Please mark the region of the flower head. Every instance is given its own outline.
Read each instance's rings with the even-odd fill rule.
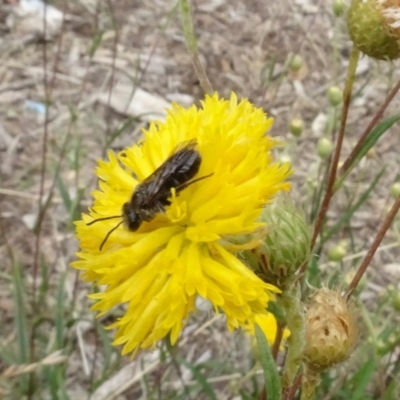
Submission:
[[[354,349],[358,335],[357,320],[354,305],[348,302],[336,291],[325,288],[321,288],[315,293],[307,311],[306,320],[306,342],[304,352],[304,361],[309,369],[319,372],[336,365],[344,361],[350,357]]]
[[[400,57],[400,0],[353,0],[350,6],[347,20],[349,33],[356,47],[365,54],[373,58],[380,60],[393,60]]]
[[[265,207],[261,215],[260,220],[266,223],[268,234],[262,242],[257,248],[243,252],[241,255],[246,264],[248,265],[267,281],[272,283],[283,290],[292,285],[293,281],[297,279],[296,273],[303,264],[307,262],[310,254],[310,247],[312,232],[311,228],[307,222],[304,213],[299,209],[297,209],[288,196],[278,196],[274,202]]]
[[[279,143],[265,134],[272,125],[272,120],[246,100],[238,102],[234,94],[227,100],[221,100],[216,94],[205,99],[201,108],[192,107],[186,109],[174,103],[164,122],[153,122],[145,133],[143,140],[116,155],[110,150],[107,161],[98,161],[99,190],[93,192],[94,204],[89,213],[76,223],[81,249],[74,267],[83,270],[83,278],[105,286],[105,291],[90,296],[98,301],[92,308],[103,314],[119,304],[126,303],[126,313],[110,327],[117,329],[114,345],[124,345],[123,354],[154,345],[157,341],[169,335],[171,342],[175,343],[188,315],[194,308],[197,294],[209,300],[217,311],[222,310],[226,315],[228,327],[232,329],[254,322],[255,315],[267,314],[266,307],[277,288],[262,281],[236,257],[236,250],[228,238],[253,232],[264,225],[258,220],[264,205],[269,202],[278,191],[289,189],[289,184],[283,181],[291,174],[289,165],[272,162],[271,149]],[[193,143],[201,159],[194,183],[172,188],[163,198],[162,207],[134,231],[122,225],[109,234],[122,219],[103,219],[122,215],[123,204],[130,201],[136,188],[169,158],[188,142]]]

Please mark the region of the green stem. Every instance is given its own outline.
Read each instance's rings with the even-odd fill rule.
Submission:
[[[310,370],[306,368],[304,372],[302,383],[301,397],[300,400],[312,400],[315,390],[318,386],[320,382],[320,374],[314,371]]]
[[[289,390],[298,372],[301,362],[305,338],[305,324],[303,304],[300,299],[301,295],[299,285],[297,285],[283,293],[280,301],[286,312],[287,326],[291,333],[287,340],[288,346],[288,350],[284,368],[282,382],[284,391]]]
[[[187,47],[188,51],[190,55],[193,66],[202,88],[206,94],[213,94],[213,89],[204,69],[200,61],[196,37],[194,31],[190,8],[190,0],[179,0],[180,16],[181,14],[183,32]]]

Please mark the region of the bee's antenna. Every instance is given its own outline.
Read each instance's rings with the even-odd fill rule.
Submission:
[[[107,234],[100,245],[99,249],[101,252],[104,245],[108,239],[112,232],[113,232],[125,221],[122,221],[120,222],[107,233]]]
[[[116,218],[121,218],[124,216],[120,215],[119,215],[117,216],[104,217],[96,219],[86,224],[88,226],[89,226],[97,222]]]

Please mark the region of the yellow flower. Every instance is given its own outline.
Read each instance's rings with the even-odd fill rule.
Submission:
[[[272,163],[271,149],[279,143],[266,135],[273,121],[247,100],[239,101],[233,93],[230,100],[222,100],[215,94],[204,99],[201,108],[192,107],[185,109],[177,104],[173,105],[164,122],[153,122],[145,133],[143,140],[116,155],[110,151],[108,162],[98,161],[99,190],[93,192],[94,204],[89,213],[76,223],[81,250],[78,254],[80,260],[73,263],[74,267],[84,271],[84,279],[105,286],[104,291],[90,296],[98,301],[92,308],[103,314],[119,304],[126,303],[125,315],[109,327],[117,329],[114,345],[123,345],[123,354],[152,346],[159,340],[169,335],[171,342],[175,343],[189,314],[195,307],[195,299],[198,294],[211,302],[216,310],[225,312],[229,329],[240,327],[252,322],[257,314],[267,314],[266,307],[277,288],[262,281],[238,259],[229,239],[239,235],[251,233],[263,226],[258,220],[264,205],[280,190],[288,190],[290,186],[284,181],[291,173],[289,164]],[[122,205],[129,201],[136,186],[155,171],[161,165],[185,142],[195,140],[201,157],[201,165],[196,177],[207,177],[178,192],[172,188],[169,198],[171,204],[165,207],[165,212],[158,212],[151,221],[142,223],[137,231],[132,232],[122,225],[111,233],[101,250],[100,246],[106,236],[122,219],[103,220],[87,225],[95,219],[122,215]]]
[[[263,314],[255,315],[254,322],[259,325],[267,340],[271,345],[274,344],[275,339],[277,334],[278,326],[277,321],[272,313],[267,313]],[[255,325],[254,323],[248,324],[245,328],[248,334],[255,336]],[[286,339],[290,336],[290,332],[286,327],[283,332],[282,339]]]

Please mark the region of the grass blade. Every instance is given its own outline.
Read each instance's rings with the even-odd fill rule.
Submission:
[[[368,198],[370,194],[375,188],[380,179],[383,175],[385,171],[386,167],[383,167],[379,173],[378,173],[373,181],[369,187],[363,193],[355,204],[349,208],[347,212],[343,213],[340,218],[338,222],[332,227],[331,227],[323,237],[323,243],[330,239],[331,237],[339,231],[344,224],[348,223],[353,215],[359,208]]]
[[[394,124],[400,120],[400,113],[397,114],[385,119],[378,124],[370,133],[367,137],[359,151],[356,155],[353,162],[350,166],[346,172],[338,181],[335,185],[336,188],[340,187],[343,181],[351,171],[367,153],[377,142],[382,135],[391,128]]]
[[[69,212],[71,208],[72,202],[67,188],[61,178],[60,175],[57,175],[56,179],[56,183],[59,191],[65,208],[67,212]]]
[[[268,400],[280,400],[282,391],[280,378],[277,370],[276,365],[271,352],[270,347],[261,328],[256,324],[255,329],[256,336],[259,353],[264,374],[265,384],[267,395]]]
[[[202,373],[201,372],[199,366],[194,365],[180,358],[179,357],[179,362],[183,364],[183,365],[191,370],[196,381],[198,382],[202,389],[202,393],[207,395],[211,400],[218,400],[214,391],[210,384],[207,381],[207,380],[206,376]]]
[[[352,380],[356,386],[354,389],[353,394],[350,400],[360,400],[364,399],[365,392],[372,379],[372,376],[376,370],[375,360],[371,359],[367,361],[353,377]]]
[[[65,330],[65,285],[66,275],[67,274],[63,273],[60,278],[57,290],[56,299],[56,310],[55,308],[56,313],[55,317],[56,339],[56,349],[64,349],[64,338],[66,333]]]
[[[24,295],[26,291],[23,282],[19,266],[14,264],[13,269],[13,286],[15,310],[15,326],[17,338],[19,354],[18,357],[18,362],[22,364],[29,362],[29,347],[28,328],[26,316],[26,307]]]

